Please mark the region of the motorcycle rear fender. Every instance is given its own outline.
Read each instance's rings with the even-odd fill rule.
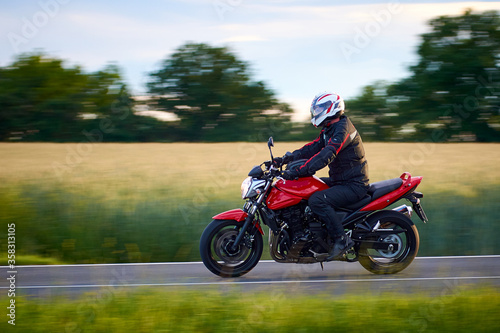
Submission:
[[[372,236],[375,235],[383,237],[389,232],[382,229],[380,230],[374,230],[374,228],[379,221],[381,219],[385,217],[392,217],[405,220],[409,225],[413,226],[414,224],[410,218],[404,214],[397,211],[391,210],[382,210],[372,214],[362,223],[357,224],[357,228],[353,231],[352,235],[352,239],[356,241],[361,240],[368,235]],[[395,231],[389,231],[392,233]]]
[[[248,213],[245,212],[241,209],[231,209],[233,210],[226,211],[218,214],[212,217],[215,220],[234,220],[238,222],[244,222],[247,217],[248,217]],[[254,221],[254,224],[261,234],[264,235],[264,233],[259,223]]]
[[[404,220],[411,225],[414,225],[413,221],[406,215],[401,212],[400,212],[393,210],[384,210],[373,213],[367,219],[367,223],[370,227],[374,227],[379,220],[384,217],[392,217],[402,219]]]

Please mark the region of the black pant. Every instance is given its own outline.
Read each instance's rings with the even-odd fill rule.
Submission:
[[[364,197],[367,193],[368,187],[352,183],[348,184],[335,185],[325,190],[314,193],[309,200],[309,205],[312,211],[325,222],[329,233],[331,237],[336,238],[344,235],[344,230],[341,222],[337,216],[334,207],[343,207],[355,203]]]

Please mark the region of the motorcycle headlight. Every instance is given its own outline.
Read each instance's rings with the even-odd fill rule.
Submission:
[[[248,177],[242,182],[241,187],[241,193],[242,199],[251,198],[260,194],[261,194],[266,184],[266,180],[260,180],[256,178]]]
[[[241,187],[241,195],[242,199],[244,199],[248,197],[248,193],[252,183],[252,177],[248,177],[242,182]]]

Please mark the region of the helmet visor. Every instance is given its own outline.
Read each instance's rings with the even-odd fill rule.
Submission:
[[[332,101],[326,101],[326,102],[319,104],[313,103],[311,106],[311,110],[310,110],[312,118],[316,117],[321,114],[325,111],[329,109],[332,104]]]

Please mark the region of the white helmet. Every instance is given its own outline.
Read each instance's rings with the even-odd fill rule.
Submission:
[[[324,121],[328,119],[335,118],[343,114],[345,107],[344,101],[338,94],[325,92],[319,94],[315,96],[312,102],[310,111],[312,119],[311,118],[311,123],[316,127],[320,126]]]

